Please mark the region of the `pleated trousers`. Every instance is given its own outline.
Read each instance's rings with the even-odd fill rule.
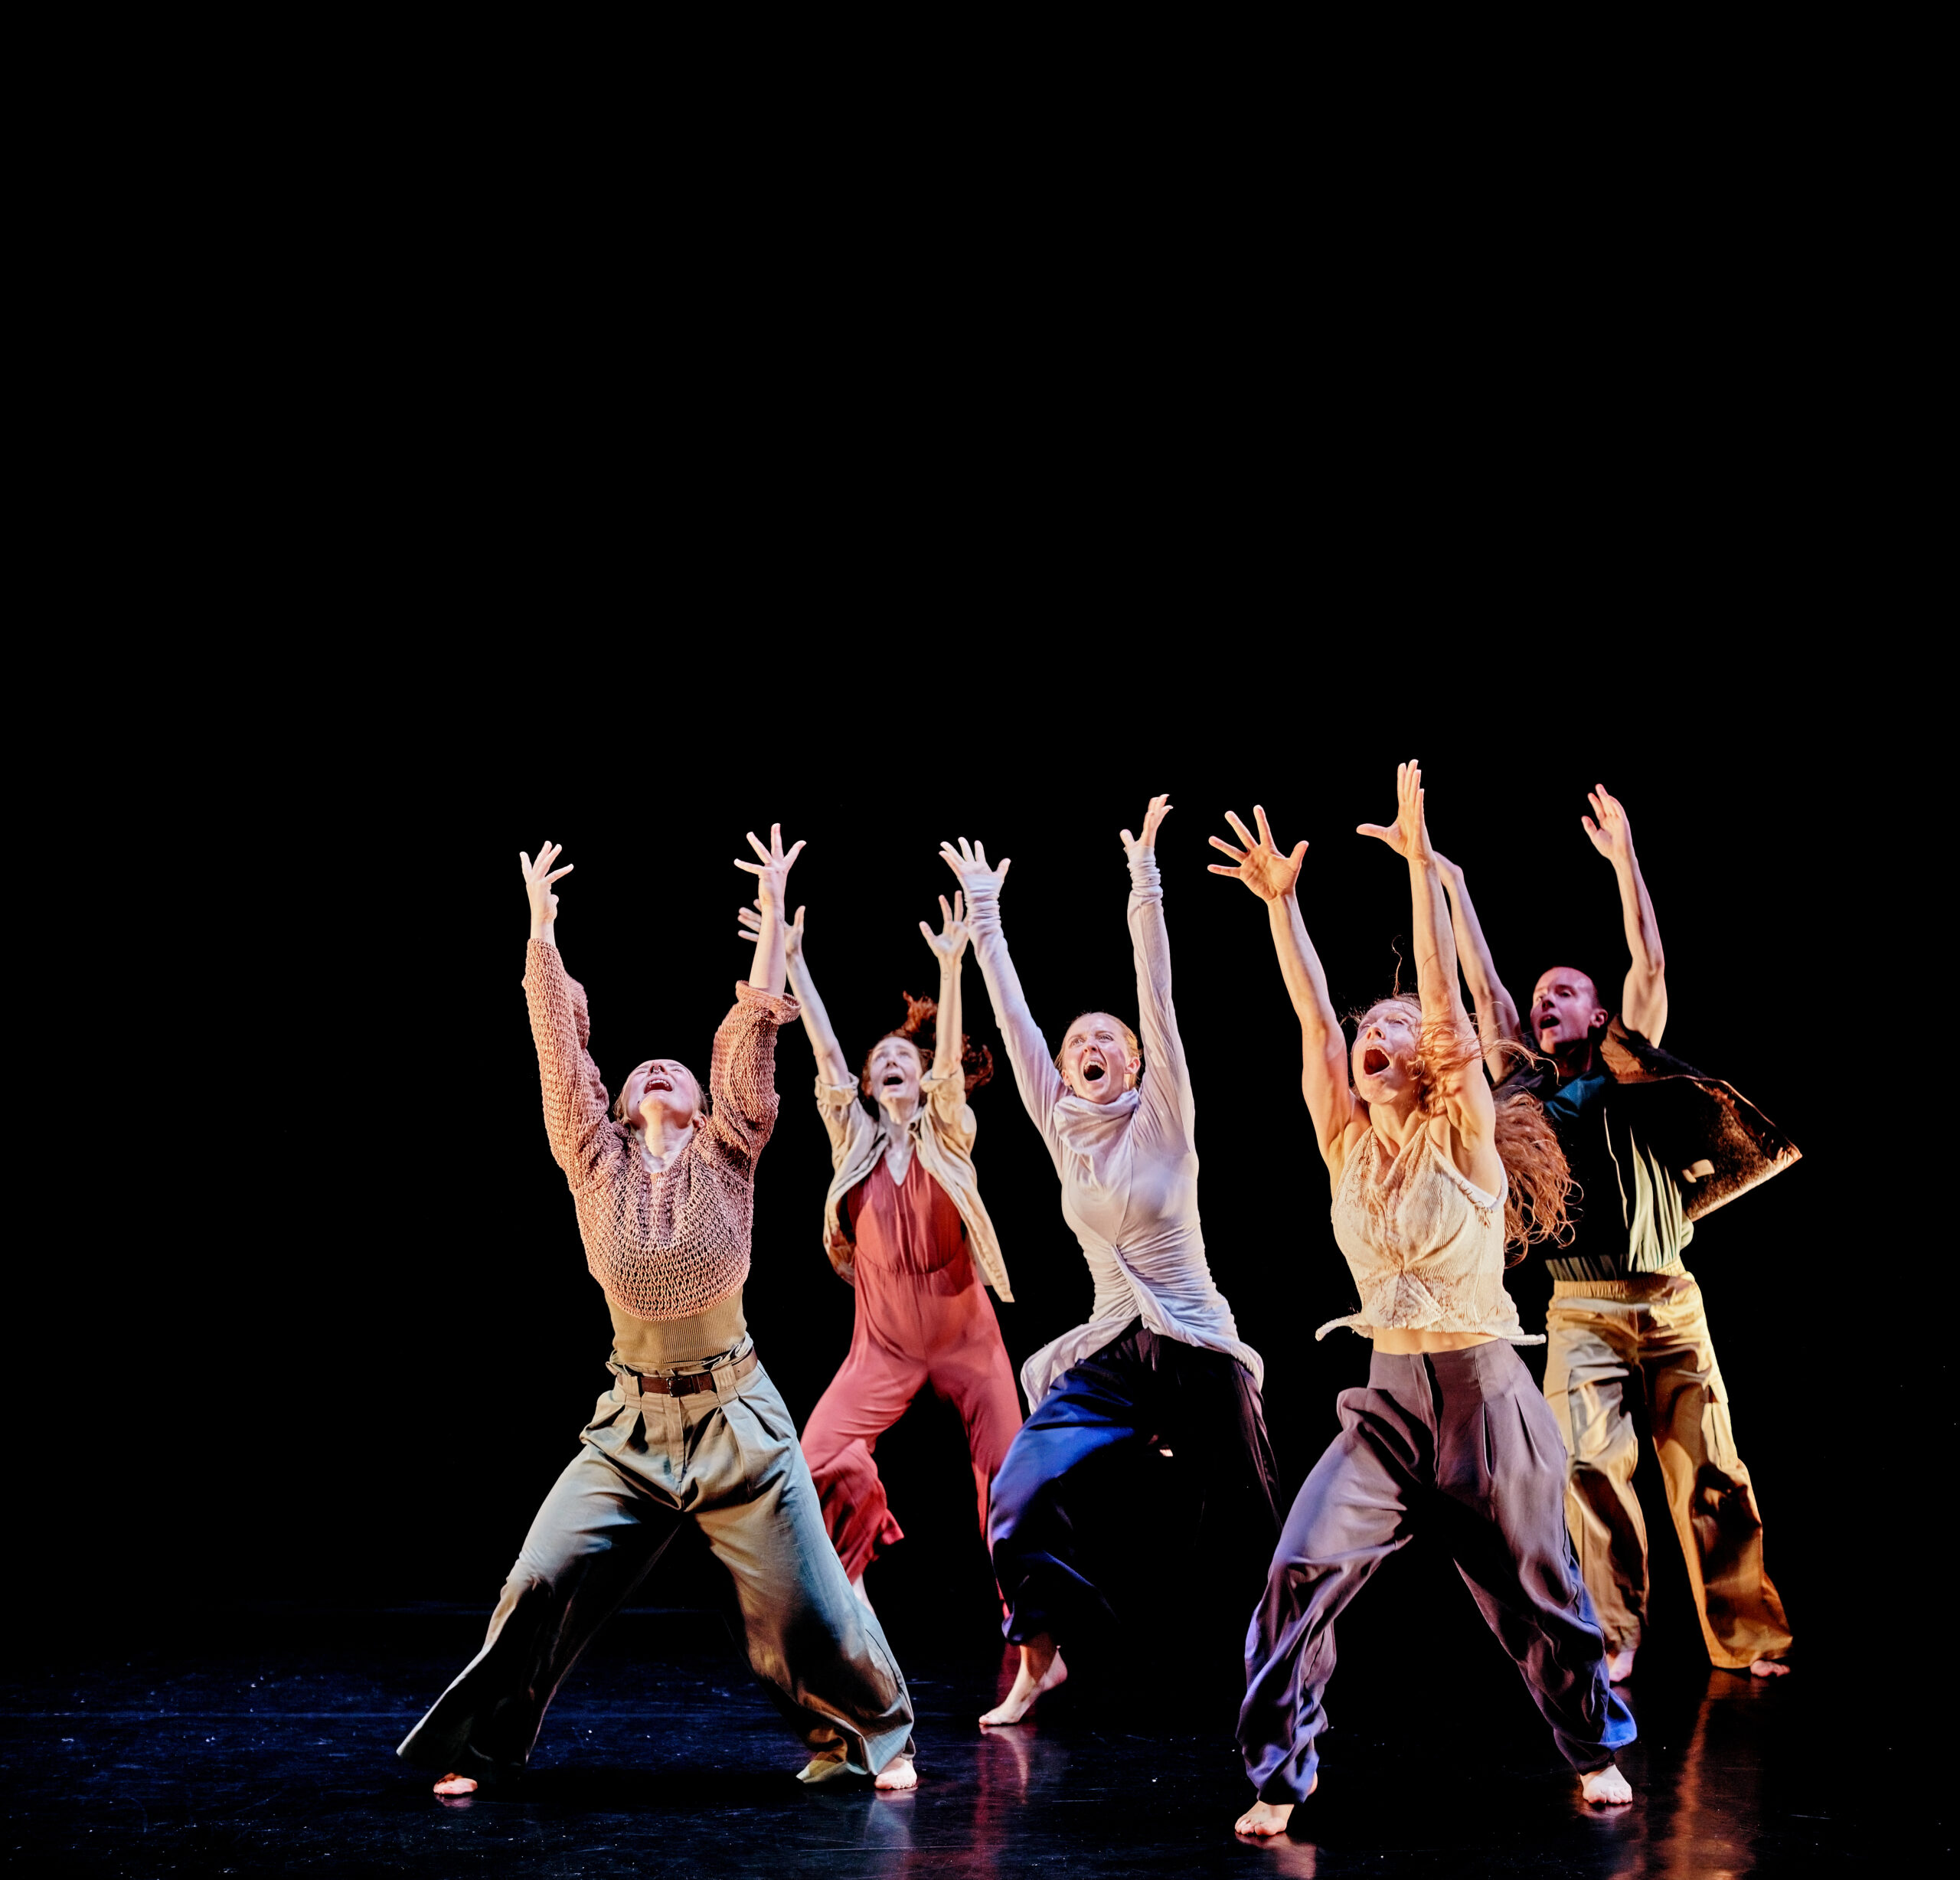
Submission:
[[[1607,1682],[1602,1643],[1563,1518],[1566,1459],[1550,1411],[1510,1345],[1497,1340],[1464,1349],[1419,1355],[1374,1354],[1367,1388],[1343,1392],[1337,1401],[1342,1430],[1310,1473],[1289,1512],[1246,1644],[1246,1687],[1238,1731],[1246,1770],[1263,1801],[1297,1803],[1311,1790],[1318,1763],[1317,1740],[1327,1725],[1323,1695],[1335,1666],[1334,1621],[1381,1563],[1423,1531],[1446,1545],[1487,1623],[1515,1662],[1563,1757],[1579,1772],[1605,1767],[1635,1733],[1631,1714]]]

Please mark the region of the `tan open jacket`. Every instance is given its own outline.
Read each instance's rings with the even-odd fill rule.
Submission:
[[[966,1229],[969,1248],[982,1278],[1002,1301],[1013,1300],[994,1226],[980,1198],[972,1154],[977,1123],[966,1097],[964,1073],[957,1069],[943,1078],[929,1071],[921,1081],[921,1100],[909,1126],[916,1157],[951,1199]],[[874,1117],[861,1103],[858,1084],[831,1085],[819,1076],[815,1087],[818,1109],[830,1139],[834,1173],[825,1205],[823,1233],[825,1251],[839,1275],[854,1284],[854,1250],[842,1226],[841,1211],[848,1192],[872,1174],[890,1144],[893,1125],[881,1106]]]

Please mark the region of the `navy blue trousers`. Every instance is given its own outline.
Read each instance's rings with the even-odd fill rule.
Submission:
[[[1374,1354],[1367,1387],[1342,1393],[1337,1403],[1343,1430],[1304,1483],[1289,1516],[1246,1642],[1247,1687],[1237,1732],[1246,1768],[1261,1800],[1277,1804],[1304,1800],[1318,1769],[1317,1738],[1327,1724],[1322,1696],[1335,1664],[1334,1620],[1383,1561],[1423,1530],[1446,1544],[1490,1627],[1517,1663],[1563,1756],[1579,1772],[1604,1767],[1635,1733],[1630,1712],[1606,1680],[1602,1636],[1577,1566],[1564,1516],[1566,1454],[1552,1412],[1510,1344],[1495,1341],[1465,1349],[1411,1355]]]
[[[1165,1526],[1201,1539],[1227,1570],[1217,1576],[1229,1585],[1231,1556],[1246,1555],[1256,1584],[1257,1560],[1279,1532],[1275,1466],[1257,1384],[1230,1355],[1157,1336],[1134,1321],[1117,1338],[1059,1378],[1014,1437],[991,1487],[987,1530],[997,1578],[1009,1611],[1004,1628],[1008,1640],[1022,1643],[1044,1632],[1060,1643],[1077,1627],[1114,1617],[1076,1531],[1085,1470],[1118,1447],[1172,1451],[1174,1466],[1155,1479],[1174,1506],[1137,1507],[1133,1533],[1102,1537],[1109,1549],[1152,1545]]]

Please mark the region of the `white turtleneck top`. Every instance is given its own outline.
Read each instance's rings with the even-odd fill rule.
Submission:
[[[1100,1105],[1070,1093],[1031,1012],[1001,931],[998,884],[991,876],[967,884],[968,917],[980,965],[1023,1102],[1047,1144],[1060,1179],[1063,1216],[1079,1238],[1095,1287],[1091,1319],[1035,1352],[1022,1368],[1021,1382],[1031,1410],[1062,1373],[1109,1342],[1135,1318],[1155,1334],[1230,1355],[1263,1384],[1262,1359],[1239,1339],[1231,1309],[1209,1273],[1198,1215],[1194,1100],[1172,1003],[1169,952],[1160,877],[1152,856],[1133,861],[1128,918],[1134,946],[1144,1068],[1137,1087]]]

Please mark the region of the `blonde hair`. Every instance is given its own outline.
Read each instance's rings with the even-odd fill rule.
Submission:
[[[1570,1237],[1566,1198],[1573,1185],[1568,1160],[1538,1100],[1521,1090],[1495,1091],[1494,1140],[1508,1179],[1504,1210],[1507,1266],[1519,1264],[1533,1243]],[[1446,1077],[1485,1058],[1485,1048],[1469,1026],[1451,1019],[1425,1022],[1418,1002],[1399,994],[1376,1002],[1354,1016],[1357,1030],[1374,1014],[1391,1008],[1407,1015],[1418,1038],[1414,1059],[1418,1113],[1426,1117],[1441,1113],[1440,1087]],[[1495,1047],[1505,1058],[1535,1061],[1540,1054],[1526,1046],[1505,1041]]]
[[[1066,1047],[1067,1033],[1080,1018],[1091,1015],[1108,1016],[1112,1019],[1125,1038],[1128,1057],[1140,1061],[1137,1076],[1139,1081],[1142,1074],[1140,1041],[1133,1029],[1118,1016],[1100,1008],[1091,1008],[1078,1013],[1065,1029],[1063,1050]],[[1059,1074],[1062,1070],[1062,1050],[1057,1050],[1054,1061]]]

